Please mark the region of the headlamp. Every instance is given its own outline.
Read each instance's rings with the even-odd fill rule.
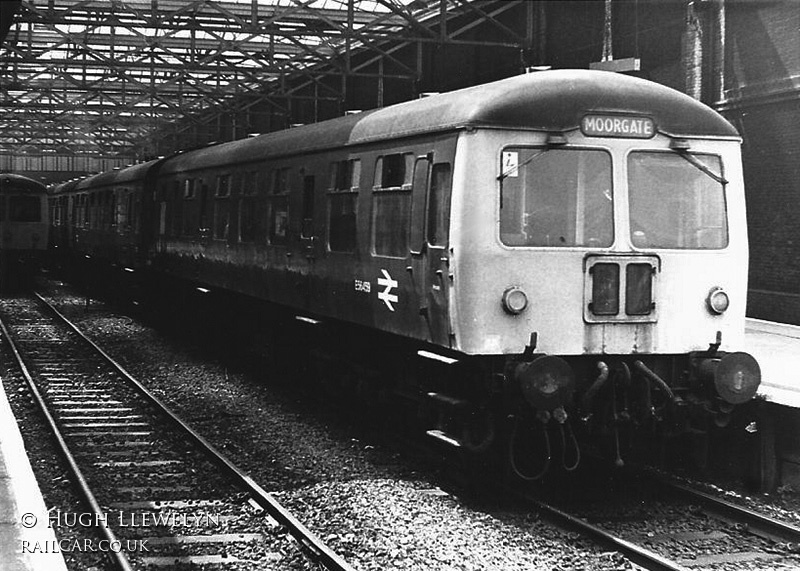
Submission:
[[[516,286],[512,286],[505,290],[502,296],[502,305],[505,311],[513,315],[519,314],[526,309],[528,302],[527,296],[522,289]]]
[[[707,307],[711,313],[718,315],[722,314],[728,309],[730,302],[729,297],[725,291],[720,287],[715,287],[710,291],[706,300]]]

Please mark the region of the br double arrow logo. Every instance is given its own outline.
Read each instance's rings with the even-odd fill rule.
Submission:
[[[383,291],[378,293],[378,298],[384,302],[390,311],[396,311],[392,304],[398,302],[398,296],[390,292],[398,287],[398,282],[391,277],[387,270],[381,269],[382,273],[384,277],[377,278],[378,285],[386,288]]]

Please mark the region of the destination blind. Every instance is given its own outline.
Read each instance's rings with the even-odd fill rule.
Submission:
[[[649,139],[655,135],[655,126],[653,121],[650,117],[633,116],[611,115],[586,115],[581,122],[581,130],[586,136],[603,137],[634,138]]]

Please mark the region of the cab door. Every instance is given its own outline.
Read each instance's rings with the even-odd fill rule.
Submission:
[[[450,329],[448,315],[448,298],[450,285],[448,243],[450,196],[450,163],[435,163],[433,153],[416,158],[414,169],[411,224],[412,228],[410,246],[412,261],[411,271],[418,297],[420,317],[428,331],[430,341],[439,345],[450,346]]]

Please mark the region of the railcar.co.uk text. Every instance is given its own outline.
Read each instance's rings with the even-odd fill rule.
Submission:
[[[58,510],[47,513],[47,528],[104,527],[127,528],[172,527],[220,527],[220,515],[214,514],[191,512],[129,512],[121,511],[109,513],[89,513],[64,512]],[[28,540],[22,539],[22,553],[97,552],[118,552],[149,551],[147,539],[113,540],[74,539],[38,540]],[[21,516],[20,521],[23,527],[32,528],[39,524],[39,519],[35,514],[27,513]]]

